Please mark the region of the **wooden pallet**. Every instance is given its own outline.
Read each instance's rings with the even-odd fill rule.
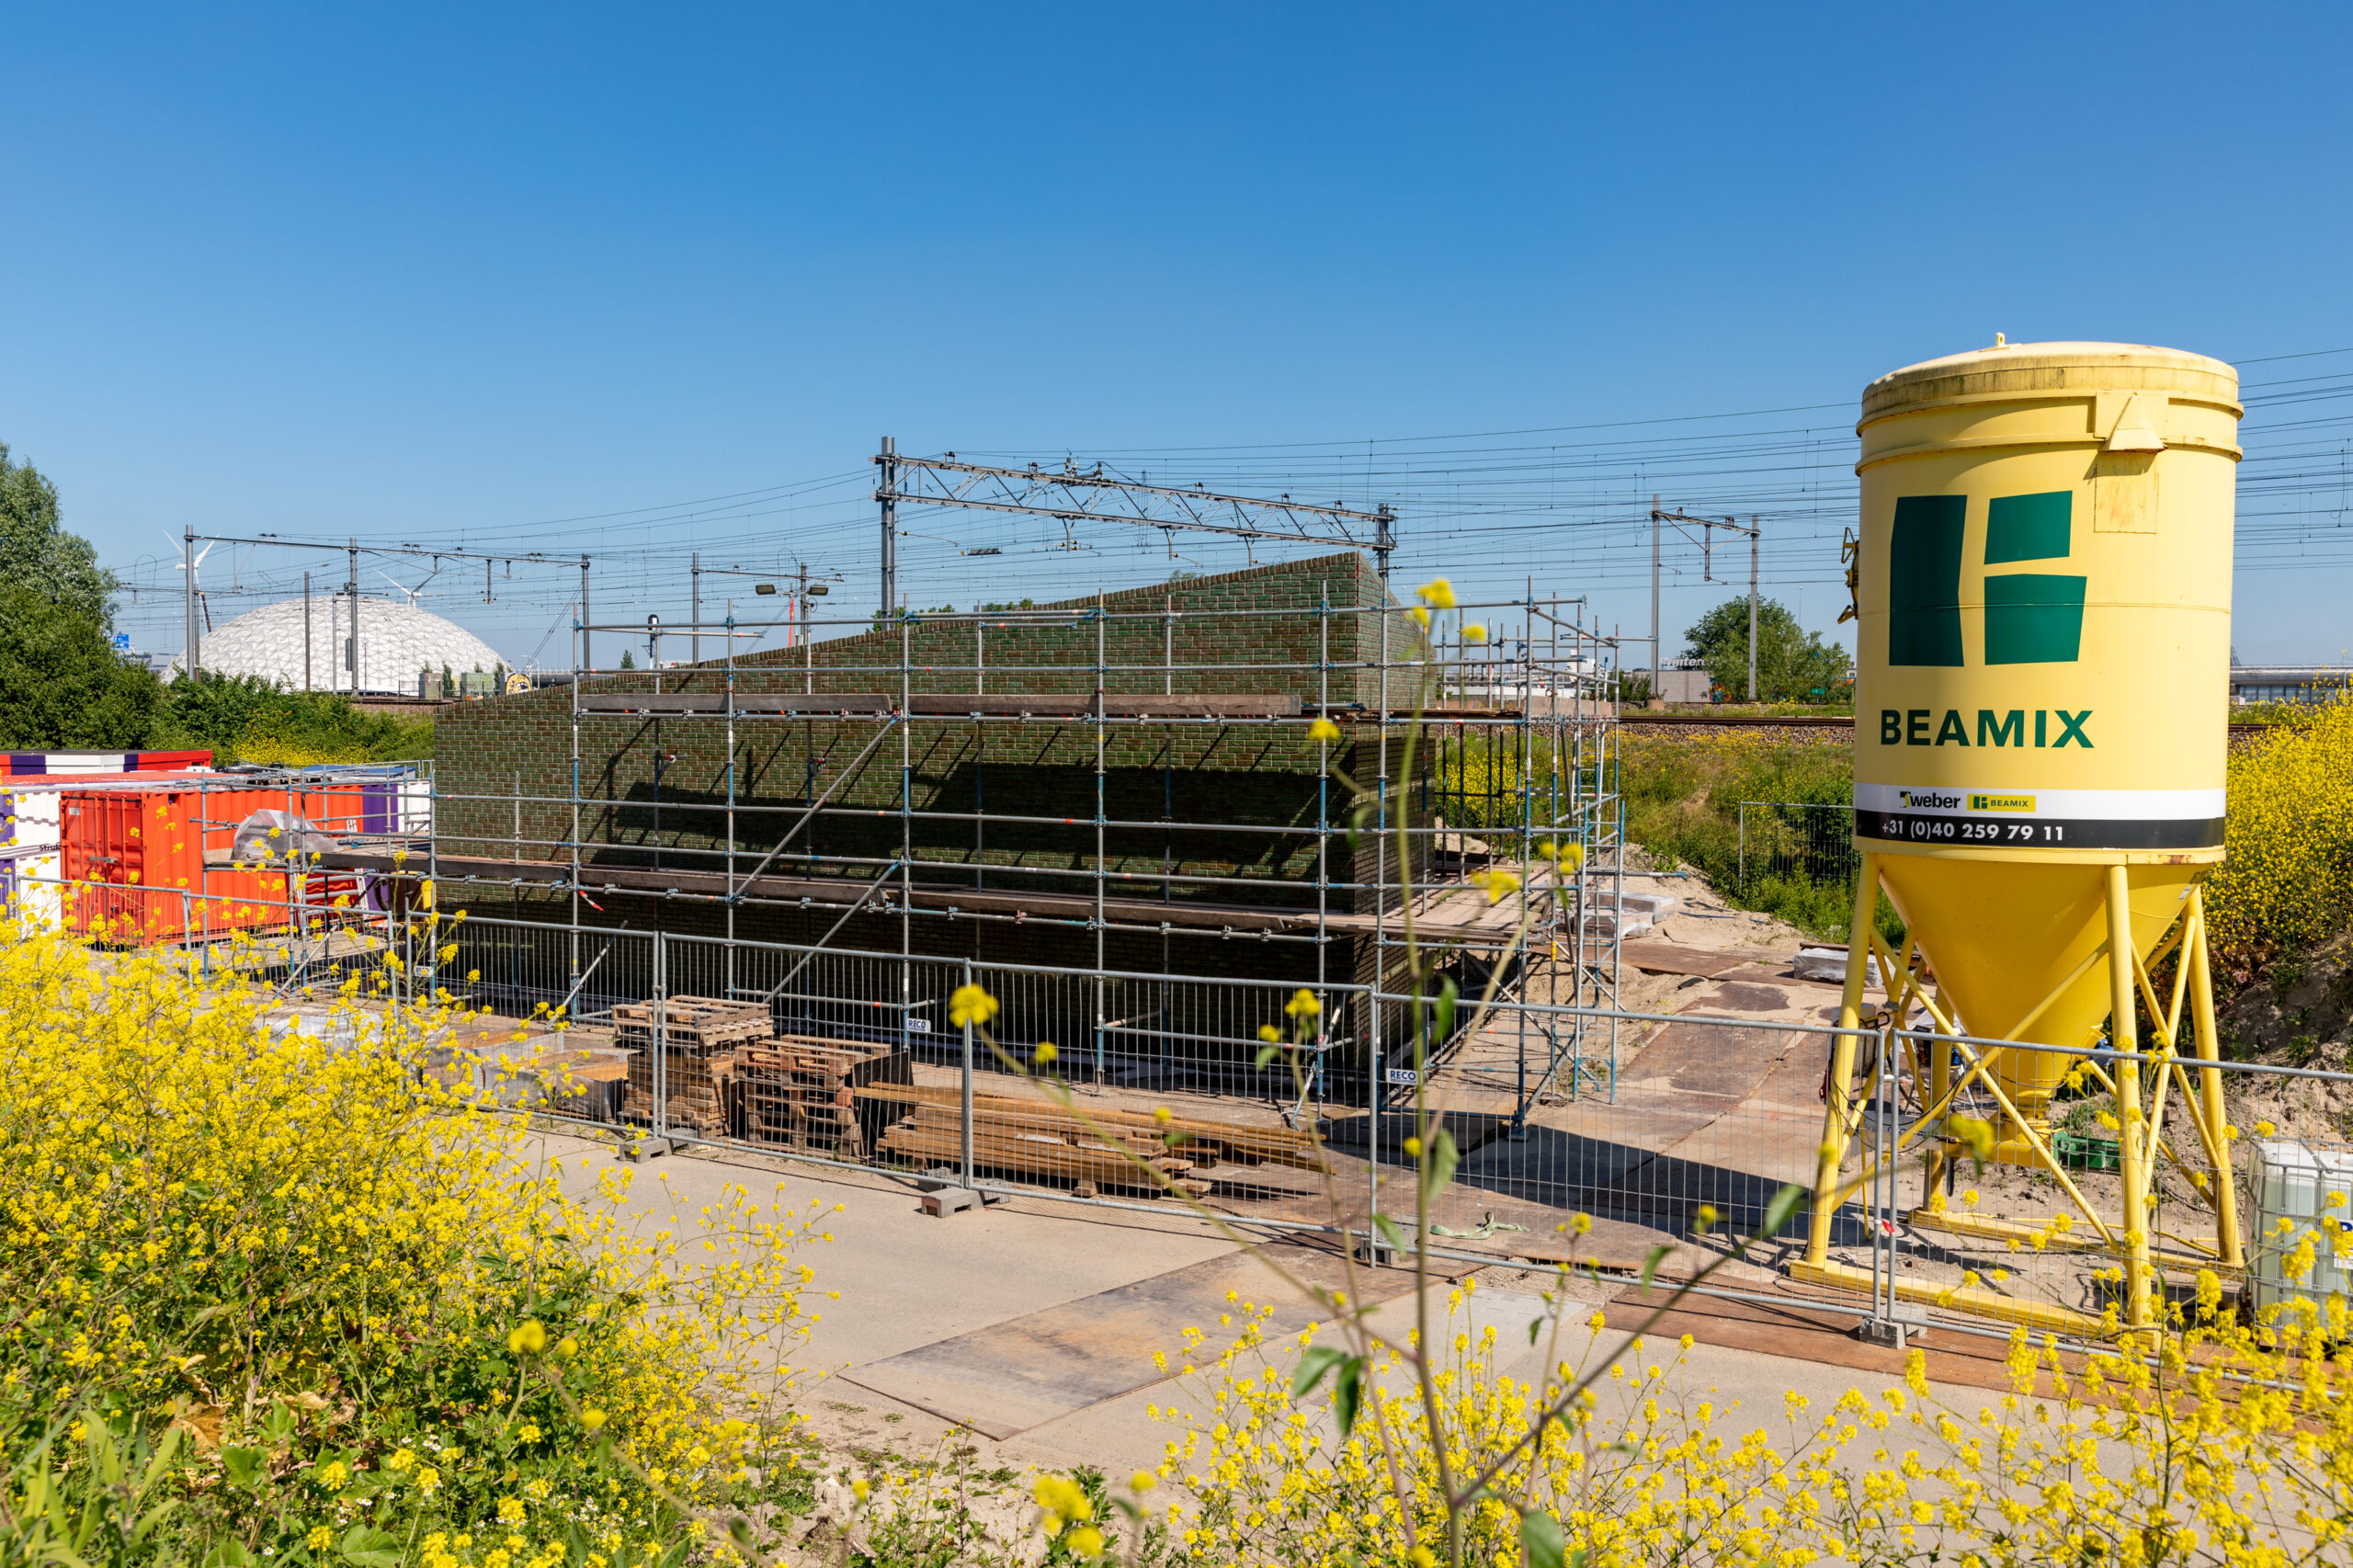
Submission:
[[[557,1114],[609,1123],[617,1119],[625,1105],[632,1052],[603,1045],[564,1046],[543,1053],[529,1065],[542,1087],[548,1108]]]
[[[734,1054],[673,1050],[665,1055],[665,1124],[708,1135],[722,1136],[731,1131],[730,1103]],[[654,1052],[642,1051],[630,1058],[627,1119],[650,1124],[654,1102]]]
[[[617,1043],[646,1050],[654,1044],[658,1027],[669,1050],[704,1052],[729,1050],[747,1040],[767,1039],[775,1032],[766,1003],[677,994],[662,1003],[621,1004],[612,1009],[613,1029]]]
[[[621,1004],[611,1010],[614,1045],[637,1051],[630,1060],[628,1120],[650,1121],[654,1108],[655,1064],[659,1059],[664,1080],[666,1125],[711,1136],[724,1136],[734,1131],[732,1082],[737,1055],[744,1047],[772,1037],[773,1027],[767,1003],[683,994],[668,997],[663,1003]]]
[[[872,1154],[882,1127],[898,1113],[886,1102],[858,1099],[858,1090],[873,1085],[913,1086],[912,1057],[908,1050],[870,1043],[790,1035],[744,1046],[736,1051],[734,1070],[745,1136],[804,1148],[827,1150],[848,1158]]]

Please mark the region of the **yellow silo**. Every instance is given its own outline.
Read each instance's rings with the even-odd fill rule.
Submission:
[[[2222,852],[2237,376],[2227,363],[2136,344],[2045,343],[1995,346],[1894,370],[1865,390],[1859,426],[1860,529],[1857,553],[1856,841],[1867,862],[1855,941],[1883,888],[1933,974],[1939,1025],[1973,1036],[2087,1048],[2121,1011],[2117,1045],[2132,1050],[2131,1000],[2159,944],[2186,941],[2196,948],[2189,995],[2153,1008],[2161,1036],[2212,1035],[2196,884]],[[1989,1049],[1978,1072],[2002,1107],[1995,1157],[2053,1167],[2043,1124],[2054,1089],[2080,1058],[2018,1049]],[[2145,1189],[2147,1150],[2126,1149],[2127,1204]],[[2129,1112],[2140,1074],[2117,1074],[2120,1108]],[[1847,1011],[1859,1014],[1863,972],[1851,964]],[[1818,1263],[1828,1215],[1818,1209],[1812,1258]],[[2222,1251],[2236,1256],[2234,1227],[2223,1214]],[[1836,1106],[1827,1142],[1845,1142]]]

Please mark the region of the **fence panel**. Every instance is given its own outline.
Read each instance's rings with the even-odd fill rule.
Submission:
[[[1483,1013],[1468,999],[1446,1050],[1416,1064],[1411,995],[1334,985],[1309,996],[1273,982],[1087,971],[378,910],[248,901],[230,913],[234,937],[183,949],[302,1003],[331,1001],[352,974],[372,975],[365,1002],[454,996],[466,1009],[436,1044],[445,1068],[558,1124],[625,1128],[1029,1196],[1169,1207],[1168,1185],[1244,1225],[1371,1232],[1381,1216],[1406,1229],[1416,1206],[1413,1139],[1447,1131],[1460,1163],[1432,1208],[1434,1250],[1481,1261],[1639,1270],[1654,1257],[1668,1278],[1724,1260],[1710,1289],[1808,1301],[1890,1326],[1904,1320],[2000,1333],[2010,1321],[2092,1338],[2119,1302],[2113,1238],[2124,1234],[2115,1087],[2132,1062],[2098,1049],[2033,1126],[2060,1169],[1954,1158],[1953,1114],[2002,1125],[2004,1110],[1984,1086],[1937,1102],[1987,1045],[1881,1026],[1854,1031],[1853,1096],[1835,1208],[1814,1250],[1811,1196],[1824,1138],[1834,992],[1782,983],[1786,1005],[1731,1017],[1533,1002],[1510,990]],[[2146,1227],[2164,1294],[2187,1294],[2202,1269],[2268,1303],[2344,1288],[2335,1276],[2299,1284],[2269,1221],[2282,1215],[2332,1234],[2353,1169],[2331,1108],[2353,1102],[2353,1074],[2150,1057],[2138,1062],[2146,1122],[2164,1139]],[[2189,1106],[2211,1093],[2231,1126],[2280,1125],[2316,1137],[2246,1136],[2229,1161],[2245,1267],[2228,1259]],[[1607,1028],[1621,1033],[1615,1096],[1572,1093],[1572,1042]],[[997,1056],[955,1024],[951,998],[967,984],[995,996]],[[1810,1194],[1763,1244],[1730,1257],[1790,1183]],[[107,896],[179,902],[178,892],[117,890]],[[125,946],[119,925],[89,938]]]
[[[1850,895],[1860,872],[1861,858],[1853,839],[1853,807],[1813,802],[1742,801],[1738,809],[1738,890],[1745,900],[1763,895],[1770,882],[1795,882],[1811,888],[1842,890]]]

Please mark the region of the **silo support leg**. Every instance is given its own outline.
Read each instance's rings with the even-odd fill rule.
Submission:
[[[2117,1059],[2114,1063],[2118,1111],[2126,1295],[2126,1324],[2134,1329],[2152,1327],[2150,1241],[2152,1217],[2149,1203],[2151,1136],[2141,1106],[2142,1063]],[[2107,868],[2107,908],[2111,1001],[2110,1044],[2120,1058],[2138,1051],[2135,1007],[2137,990],[2126,866],[2116,864]]]
[[[2215,1187],[2212,1198],[2217,1218],[2217,1252],[2220,1263],[2232,1267],[2245,1267],[2244,1250],[2235,1210],[2235,1184],[2221,1074],[2215,1064],[2219,1060],[2219,1034],[2215,1019],[2207,926],[2200,885],[2190,889],[2188,918],[2193,928],[2180,960],[2187,969],[2193,1019],[2194,1051],[2203,1065],[2199,1072],[2200,1106],[2204,1123],[2220,1155],[2212,1161]]]
[[[1818,1265],[1824,1262],[1839,1191],[1839,1174],[1847,1144],[1857,1036],[1842,1032],[1834,1038],[1826,1093],[1824,1131],[1818,1157],[1817,1176],[1804,1261]],[[1879,890],[1879,866],[1875,855],[1862,855],[1849,933],[1848,955],[1839,1015],[1841,1029],[1859,1028],[1863,994],[1868,980]]]

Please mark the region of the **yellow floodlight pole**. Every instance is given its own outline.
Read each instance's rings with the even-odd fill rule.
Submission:
[[[1844,1032],[1835,1037],[1814,1195],[1804,1262],[1816,1265],[1824,1263],[1839,1187],[1839,1174],[1845,1153],[1857,1035]],[[1847,961],[1839,1014],[1839,1028],[1848,1031],[1859,1027],[1862,996],[1868,979],[1879,889],[1878,857],[1866,852],[1862,855],[1849,933]]]
[[[2120,862],[2108,867],[2106,893],[2111,1000],[2110,1044],[2118,1058],[2113,1062],[2119,1120],[2127,1325],[2136,1329],[2153,1326],[2150,1307],[2150,1136],[2141,1109],[2141,1062],[2121,1059],[2136,1052],[2136,991],[2127,868]]]

